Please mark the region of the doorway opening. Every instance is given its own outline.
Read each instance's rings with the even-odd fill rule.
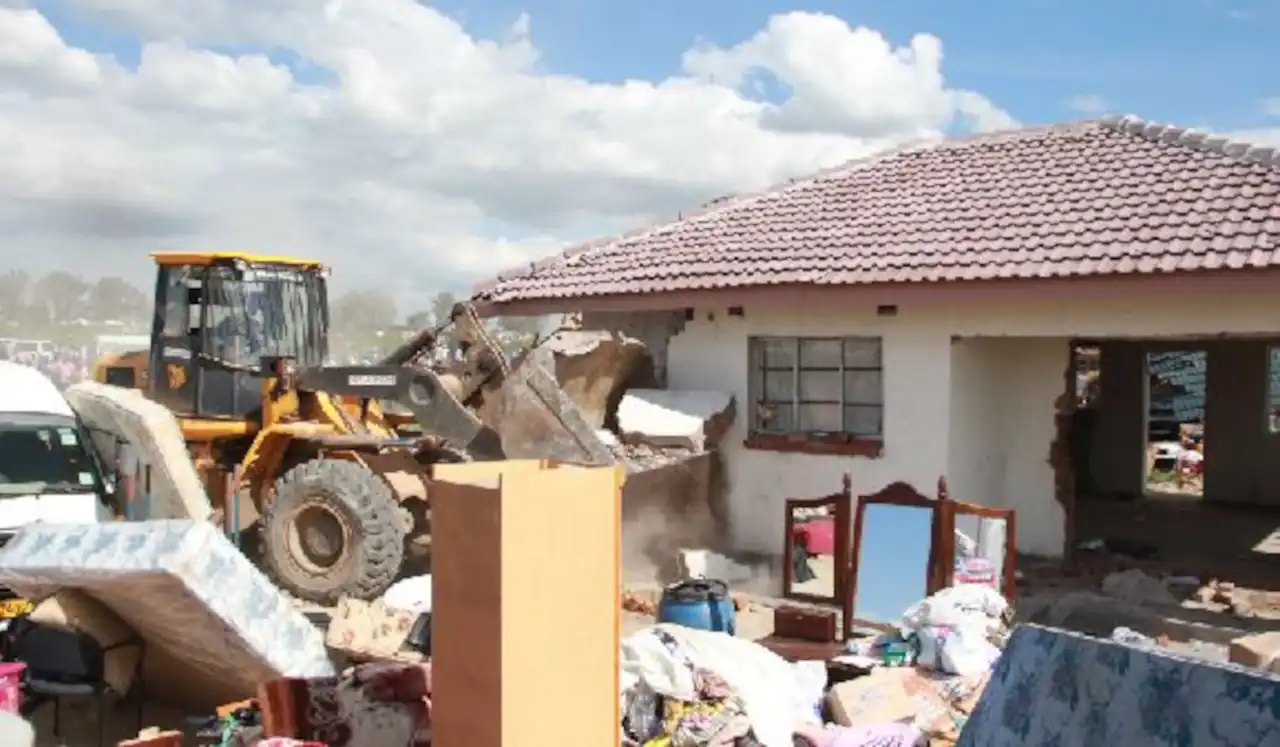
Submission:
[[[1202,498],[1204,494],[1204,456],[1206,388],[1208,357],[1204,349],[1179,349],[1147,353],[1145,357],[1146,377],[1144,447],[1142,467],[1144,494],[1162,497]]]

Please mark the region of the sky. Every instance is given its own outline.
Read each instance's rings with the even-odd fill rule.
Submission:
[[[93,276],[110,272],[144,284],[152,271],[145,254],[156,249],[242,249],[317,257],[332,264],[336,289],[378,287],[395,296],[406,313],[442,289],[465,293],[472,284],[583,240],[664,220],[718,196],[756,189],[911,140],[1124,113],[1280,146],[1280,56],[1272,52],[1280,5],[1256,0],[909,0],[784,4],[771,0],[611,0],[444,0],[0,0],[0,141],[6,164],[0,184],[0,224],[9,248],[0,264],[40,272],[65,268]]]

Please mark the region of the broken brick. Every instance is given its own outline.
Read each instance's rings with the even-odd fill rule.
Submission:
[[[1230,643],[1228,651],[1230,661],[1237,664],[1253,667],[1280,674],[1280,631],[1243,636],[1235,639]]]

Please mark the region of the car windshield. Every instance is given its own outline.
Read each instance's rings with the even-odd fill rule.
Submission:
[[[99,483],[96,465],[82,441],[81,432],[73,419],[47,415],[42,422],[32,422],[32,416],[8,417],[0,415],[0,498],[52,493],[82,493],[95,491]]]

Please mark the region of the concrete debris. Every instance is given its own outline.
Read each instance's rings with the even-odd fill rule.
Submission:
[[[627,388],[631,386],[650,386],[654,381],[653,363],[643,342],[620,334],[596,330],[562,330],[547,340],[545,346],[554,356],[555,376],[562,390],[577,406],[584,420],[595,429],[604,428]]]
[[[681,575],[683,579],[719,579],[731,584],[751,581],[756,573],[751,567],[708,549],[682,549],[678,554]]]
[[[1102,582],[1102,592],[1110,596],[1142,604],[1162,604],[1175,605],[1179,602],[1169,591],[1164,582],[1152,577],[1139,568],[1109,574]]]
[[[624,441],[645,443],[656,446],[686,448],[698,451],[714,448],[733,422],[736,408],[733,395],[725,392],[676,390],[631,389],[623,395],[617,411],[618,427]]]
[[[1232,641],[1229,646],[1229,660],[1237,664],[1263,669],[1280,675],[1280,631],[1269,632],[1243,636]]]
[[[1266,594],[1250,589],[1238,587],[1233,582],[1212,580],[1207,584],[1194,590],[1191,600],[1183,603],[1186,607],[1234,615],[1238,617],[1253,617],[1259,614],[1258,607],[1271,607]]]

